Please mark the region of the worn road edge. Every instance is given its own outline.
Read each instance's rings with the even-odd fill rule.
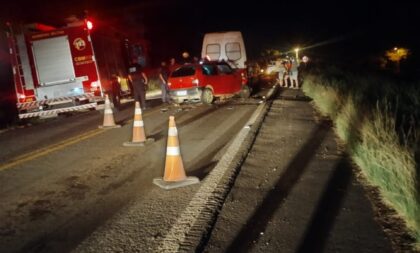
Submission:
[[[153,252],[194,252],[201,251],[207,240],[215,223],[218,214],[230,190],[249,151],[253,144],[264,119],[270,107],[272,102],[268,101],[260,104],[249,120],[237,135],[221,159],[209,175],[203,182],[198,191],[194,196],[187,207],[170,230],[159,244],[158,248]],[[274,86],[268,93],[267,100],[277,93],[278,86]]]

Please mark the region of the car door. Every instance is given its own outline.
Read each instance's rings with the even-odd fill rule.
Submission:
[[[240,81],[235,74],[235,72],[228,64],[224,63],[219,63],[221,64],[217,64],[217,69],[219,78],[218,87],[218,92],[216,93],[223,94],[231,94],[235,93],[239,90],[241,85]]]
[[[205,87],[207,86],[211,86],[213,89],[213,91],[216,95],[217,93],[217,87],[219,86],[218,83],[220,82],[219,77],[217,74],[217,70],[215,65],[213,64],[203,64],[202,66],[202,70],[203,78],[201,86]]]

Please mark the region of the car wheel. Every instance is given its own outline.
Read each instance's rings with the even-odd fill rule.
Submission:
[[[250,97],[251,91],[248,85],[244,85],[241,90],[240,93],[240,97],[243,98],[248,98]]]
[[[211,104],[213,102],[214,98],[214,96],[212,90],[208,88],[207,88],[203,90],[201,97],[202,102],[205,104]]]

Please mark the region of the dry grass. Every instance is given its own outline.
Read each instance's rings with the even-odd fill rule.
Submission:
[[[332,87],[328,86],[320,86],[316,87],[314,86],[306,85],[302,88],[306,94],[311,94],[314,102],[314,105],[323,116],[327,116],[333,118],[334,118],[338,110],[339,104],[339,98],[336,91]],[[317,80],[310,80],[313,82]],[[316,77],[311,77],[314,79]]]
[[[419,148],[420,138],[416,134],[419,130],[420,123],[418,118],[420,111],[420,91],[414,86],[405,86],[404,90],[386,80],[381,80],[376,78],[355,76],[334,69],[324,72],[310,75],[305,80],[303,91],[312,98],[316,107],[322,114],[331,118],[334,122],[336,132],[340,139],[346,144],[348,153],[359,167],[369,183],[378,188],[385,203],[394,209],[403,219],[417,243],[414,247],[420,248],[420,171],[416,155]]]
[[[361,125],[360,134],[361,141],[352,149],[352,158],[361,169],[362,167],[362,172],[372,185],[379,187],[384,201],[395,209],[399,215],[403,217],[408,227],[412,232],[417,241],[420,242],[420,205],[418,193],[418,176],[416,170],[416,163],[413,150],[399,143],[399,138],[395,130],[395,120],[387,115],[383,112],[377,109],[372,119],[366,121]]]

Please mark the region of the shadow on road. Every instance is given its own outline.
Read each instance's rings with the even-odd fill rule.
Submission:
[[[253,241],[258,239],[260,231],[264,231],[268,223],[276,211],[281,205],[283,201],[289,194],[295,184],[304,172],[309,163],[326,136],[330,128],[329,123],[325,121],[316,127],[310,136],[311,136],[289,164],[282,175],[277,182],[272,190],[268,192],[262,203],[242,228],[228,248],[226,252],[247,252],[253,247]]]
[[[314,212],[308,227],[297,251],[295,251],[300,253],[309,252],[322,252],[323,250],[330,231],[334,225],[335,219],[339,212],[345,197],[348,191],[348,187],[352,179],[352,171],[345,157],[343,157],[337,165],[329,179],[328,183]]]
[[[159,141],[164,138],[166,138],[166,136],[164,134],[165,131],[164,130],[157,132],[156,132],[146,137],[148,138],[152,138],[155,142]]]
[[[202,180],[208,175],[213,168],[217,165],[218,161],[212,161],[210,162],[193,169],[193,170],[187,173],[190,174],[187,176],[194,176]]]

